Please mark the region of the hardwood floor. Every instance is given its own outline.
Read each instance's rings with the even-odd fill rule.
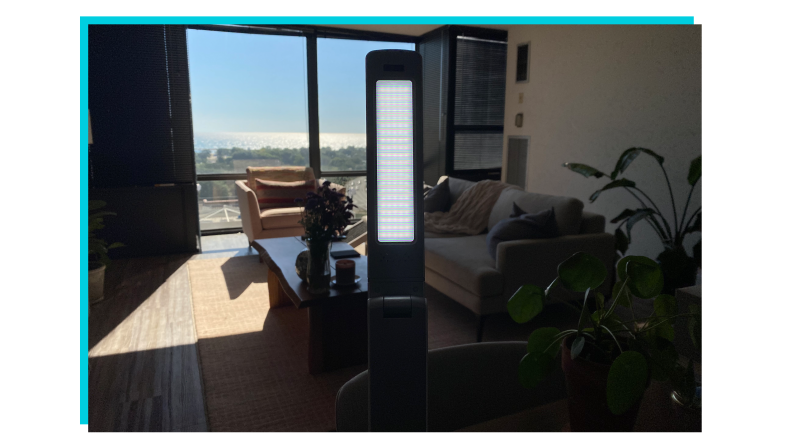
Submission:
[[[202,237],[203,253],[195,255],[176,255],[116,260],[107,268],[104,300],[92,306],[89,317],[89,431],[208,431],[204,405],[187,261],[195,259],[257,255],[249,246],[244,234]]]

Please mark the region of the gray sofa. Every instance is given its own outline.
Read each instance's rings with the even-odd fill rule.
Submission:
[[[556,276],[558,264],[576,252],[583,251],[596,256],[609,266],[609,277],[601,288],[601,292],[609,294],[613,274],[612,269],[615,259],[615,242],[613,234],[604,233],[605,221],[604,216],[583,211],[583,203],[575,198],[545,195],[526,192],[519,188],[512,186],[502,191],[490,214],[487,231],[500,221],[511,216],[514,202],[527,213],[535,213],[554,207],[557,222],[562,236],[556,238],[507,241],[498,245],[496,259],[491,258],[487,250],[486,233],[473,236],[460,236],[425,232],[425,277],[426,283],[468,308],[479,317],[479,329],[476,340],[480,340],[485,316],[507,311],[506,302],[522,284],[532,284],[546,288]],[[469,188],[476,183],[449,177],[449,183],[452,204]],[[557,287],[552,296],[561,299],[580,298]]]

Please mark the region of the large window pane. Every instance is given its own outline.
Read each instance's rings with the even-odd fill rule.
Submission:
[[[321,154],[321,168],[323,172],[346,171],[362,171],[366,169],[365,152],[366,145],[365,60],[366,54],[372,50],[393,49],[414,50],[416,45],[409,43],[361,41],[321,38],[317,40],[320,140]],[[339,180],[331,178],[335,183]]]
[[[242,173],[246,167],[298,165],[307,166],[309,162],[306,86],[306,50],[304,37],[262,35],[188,29],[187,34],[197,174]]]

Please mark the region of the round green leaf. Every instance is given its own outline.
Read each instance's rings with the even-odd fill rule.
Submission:
[[[653,305],[655,312],[657,316],[673,316],[677,314],[677,310],[676,301],[675,297],[667,294],[661,294],[654,299]]]
[[[634,351],[625,351],[618,356],[611,366],[607,380],[606,393],[608,406],[613,414],[618,415],[625,413],[639,400],[645,391],[648,374],[648,365],[643,355]]]
[[[519,380],[521,385],[525,388],[533,388],[547,377],[551,371],[552,367],[552,358],[550,355],[543,353],[530,352],[523,357],[519,365]]]
[[[651,266],[638,262],[627,262],[627,283],[632,294],[642,298],[652,298],[658,295],[663,290],[663,273],[659,266]]]
[[[541,312],[543,308],[544,290],[534,285],[522,285],[509,300],[507,304],[507,308],[508,312],[514,321],[520,323],[524,323],[529,321]]]
[[[607,276],[607,270],[602,261],[595,257],[583,252],[577,252],[558,266],[558,276],[564,286],[571,291],[580,292],[584,292],[589,288],[594,289],[601,285],[605,280]]]
[[[534,330],[529,336],[527,344],[527,352],[546,353],[552,357],[556,356],[560,348],[561,343],[557,342],[553,349],[547,350],[548,346],[552,345],[553,338],[560,333],[559,329],[552,327],[547,327]]]
[[[659,267],[659,265],[654,261],[646,257],[640,256],[625,256],[620,259],[617,263],[617,280],[622,281],[626,279],[627,275],[626,270],[626,266],[628,262],[633,261],[647,265],[652,266]]]

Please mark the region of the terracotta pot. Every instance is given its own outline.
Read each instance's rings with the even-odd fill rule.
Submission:
[[[105,270],[106,268],[103,264],[99,267],[94,269],[89,269],[89,305],[100,301],[103,299]]]
[[[633,430],[642,398],[638,400],[634,406],[622,415],[613,415],[607,405],[606,394],[607,378],[610,366],[589,361],[579,357],[572,361],[570,347],[574,336],[570,336],[564,340],[562,348],[562,368],[565,374],[568,396],[570,425],[571,431],[582,432],[621,432]]]

